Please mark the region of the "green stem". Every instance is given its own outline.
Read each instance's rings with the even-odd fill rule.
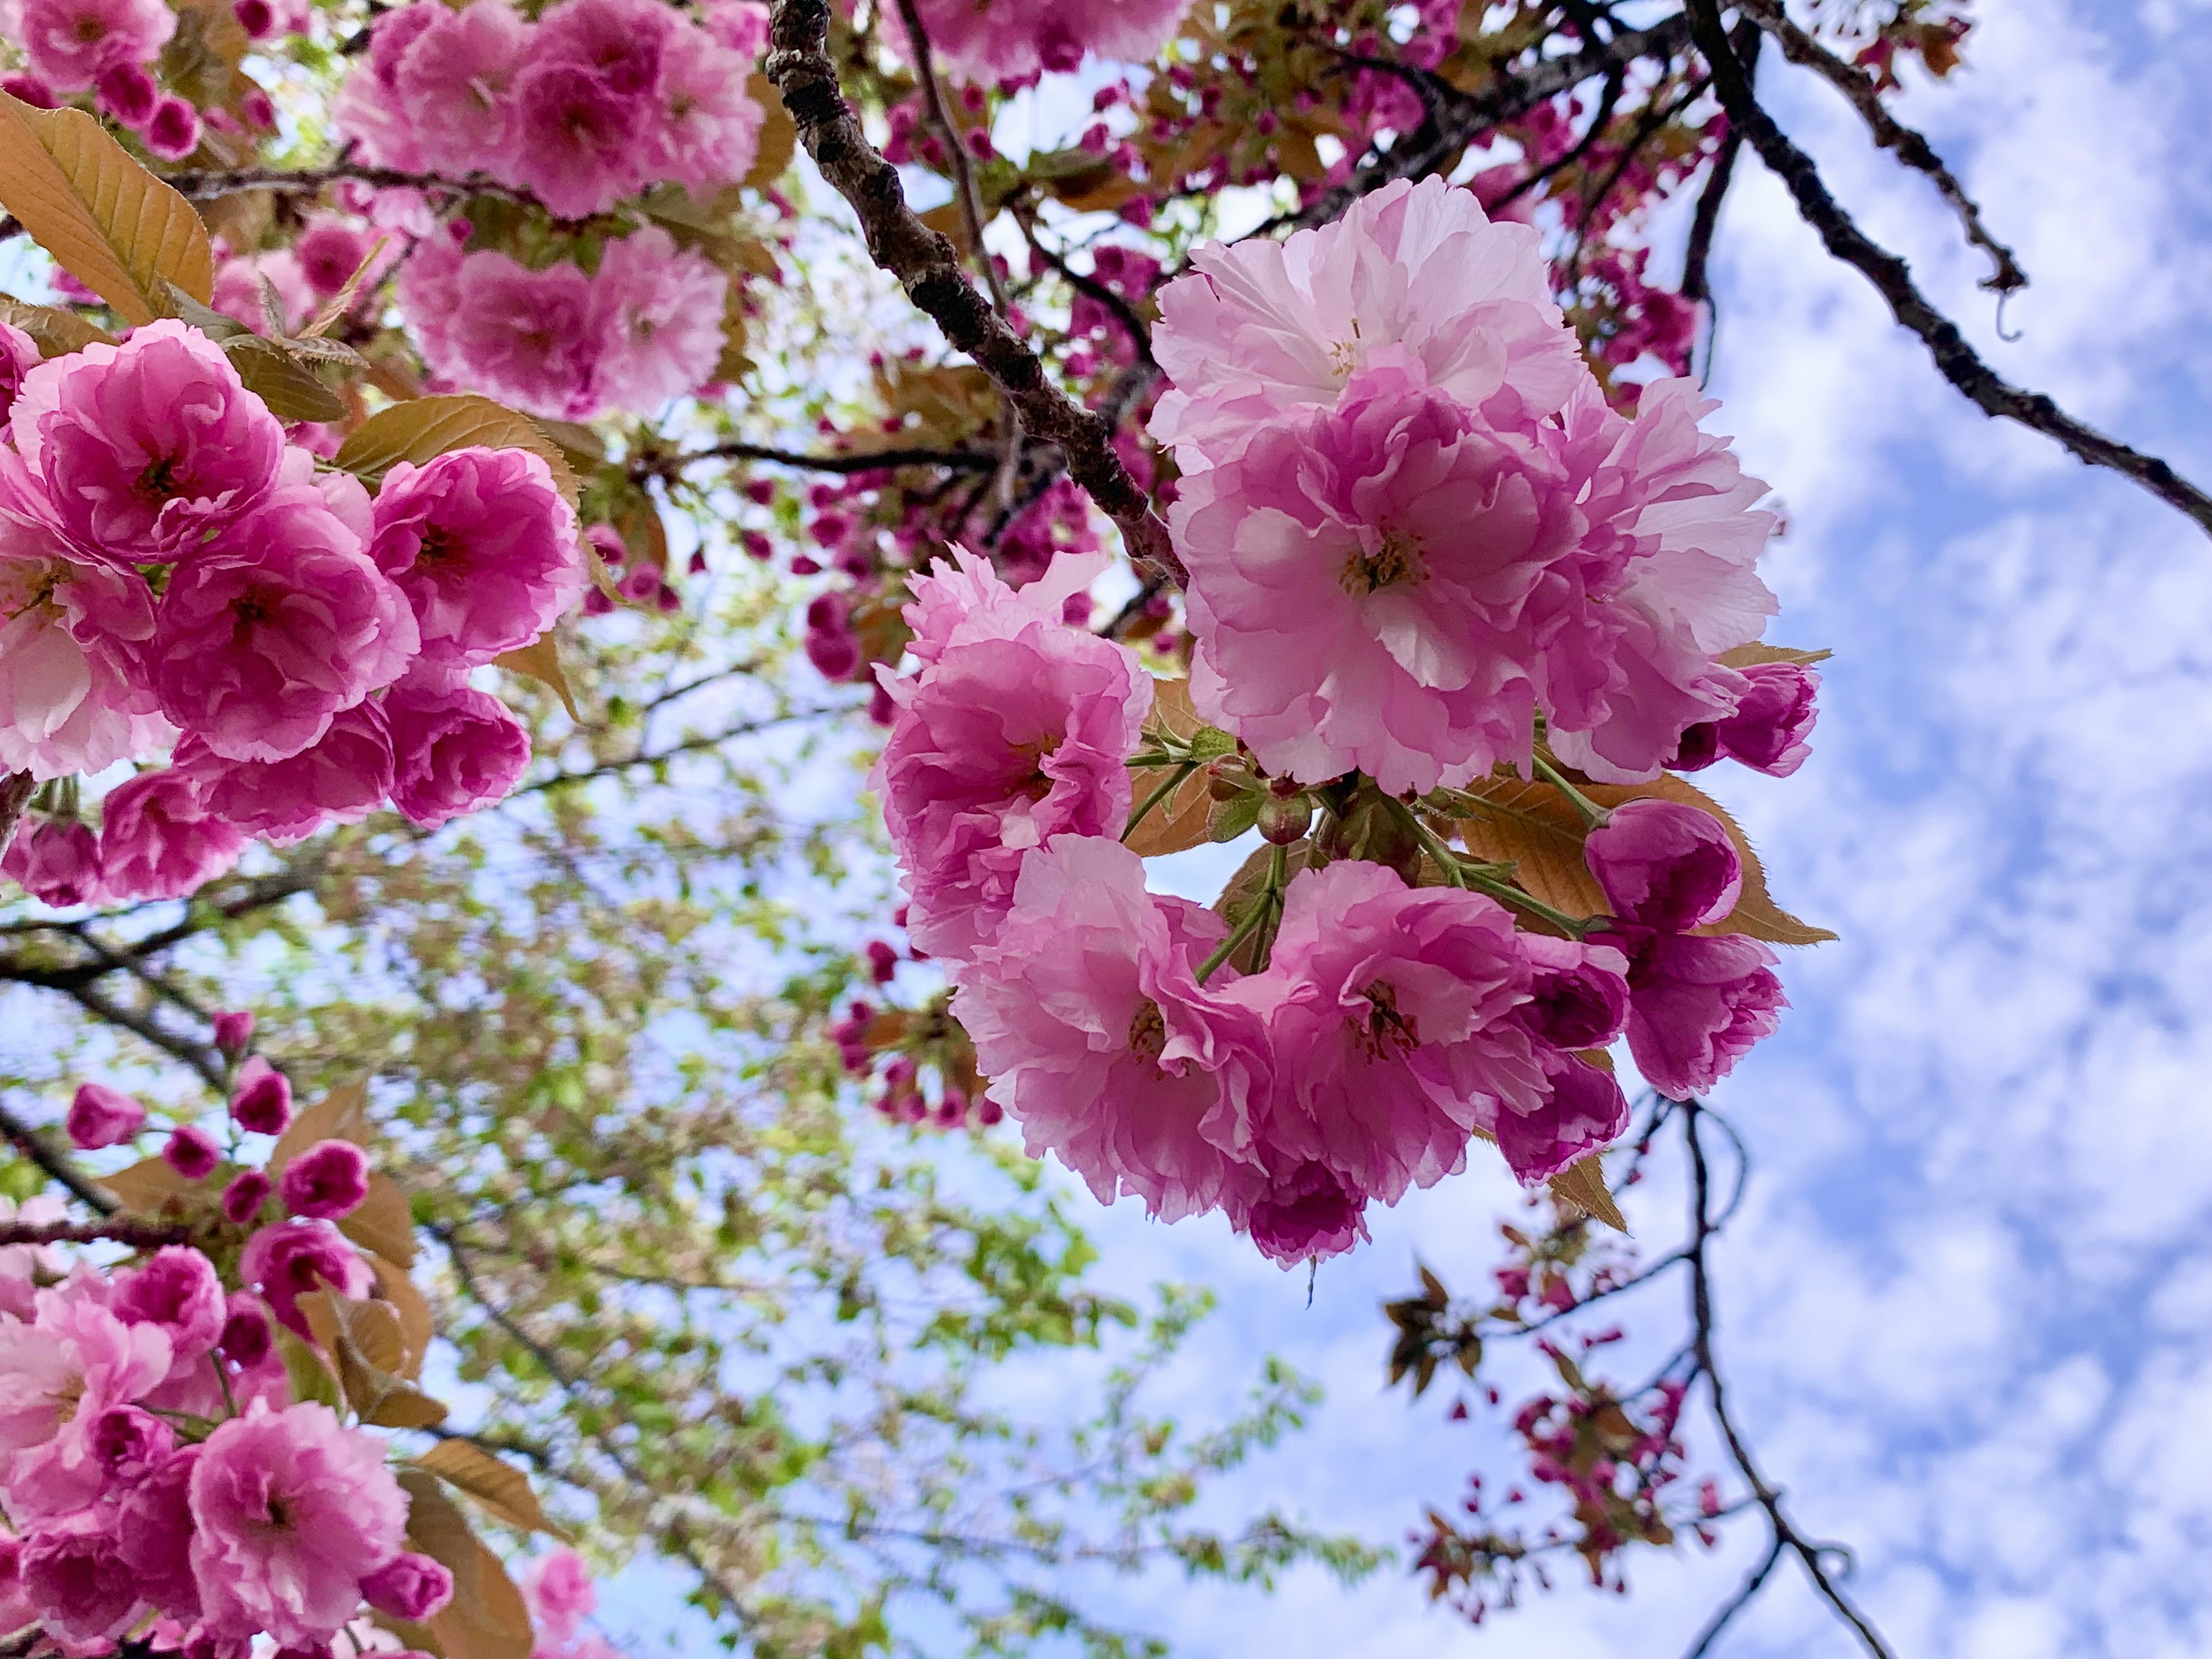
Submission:
[[[1468,886],[1540,918],[1562,929],[1572,939],[1580,939],[1586,936],[1589,927],[1587,920],[1573,917],[1540,900],[1516,885],[1462,866],[1461,872]]]
[[[1245,917],[1216,950],[1206,957],[1196,972],[1197,981],[1202,984],[1262,925],[1279,898],[1285,879],[1287,849],[1277,845],[1271,857],[1266,887]]]
[[[1391,808],[1413,831],[1422,848],[1437,863],[1453,886],[1480,890],[1559,927],[1577,940],[1586,935],[1588,925],[1584,920],[1569,915],[1542,902],[1502,877],[1511,867],[1471,862],[1462,858],[1402,803],[1387,797]]]
[[[1555,767],[1539,752],[1532,756],[1533,767],[1537,775],[1562,793],[1580,817],[1586,830],[1594,830],[1602,826],[1609,817],[1608,811],[1589,799]]]
[[[1121,838],[1125,842],[1158,805],[1180,787],[1197,769],[1197,762],[1183,762],[1173,774],[1148,796],[1134,811],[1126,824]]]

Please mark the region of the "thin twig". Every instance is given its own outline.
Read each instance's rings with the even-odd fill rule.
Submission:
[[[534,204],[537,198],[528,191],[501,184],[487,173],[475,173],[453,178],[339,161],[319,168],[299,170],[263,167],[179,173],[165,175],[164,182],[190,200],[203,201],[262,189],[281,194],[313,193],[338,182],[357,182],[381,188],[404,188],[460,196],[490,196],[524,204]]]
[[[1989,416],[2009,419],[2052,438],[2087,464],[2108,468],[2136,482],[2212,533],[2212,496],[2181,477],[2168,463],[2120,443],[2065,413],[2047,396],[2014,386],[1986,365],[1952,323],[1934,307],[1915,285],[1907,262],[1869,239],[1830,194],[1813,160],[1790,140],[1758,102],[1729,45],[1717,0],[1686,0],[1698,44],[1711,64],[1713,87],[1732,121],[1790,191],[1802,218],[1819,234],[1831,254],[1863,273],[1887,301],[1897,321],[1921,338],[1943,377]]]
[[[43,1133],[18,1117],[4,1105],[0,1105],[0,1133],[52,1179],[69,1190],[78,1200],[103,1216],[112,1215],[122,1207],[118,1200],[78,1170],[70,1158],[51,1145]]]
[[[2002,295],[2028,286],[2029,280],[2011,248],[1996,240],[1984,225],[1979,208],[1921,133],[1895,119],[1883,102],[1873,76],[1836,55],[1790,20],[1777,0],[1734,0],[1746,18],[1776,39],[1789,61],[1813,70],[1838,90],[1860,114],[1877,147],[1893,151],[1904,164],[1927,175],[1954,212],[1968,240],[1988,255],[1995,269],[1978,286]]]
[[[1782,1559],[1784,1548],[1779,1538],[1772,1539],[1762,1559],[1735,1595],[1715,1613],[1685,1654],[1684,1659],[1705,1659],[1715,1643],[1737,1615],[1755,1599]]]
[[[875,264],[897,278],[910,300],[937,323],[950,343],[972,358],[1011,398],[1028,433],[1065,451],[1071,476],[1120,527],[1133,560],[1164,569],[1180,584],[1185,574],[1164,523],[1114,452],[1112,423],[1078,404],[1051,383],[1040,360],[966,279],[951,242],[921,222],[908,206],[897,172],[869,142],[842,94],[828,50],[829,0],[775,0],[767,69],[818,170],[854,209]]]
[[[191,1231],[183,1225],[125,1219],[87,1224],[64,1222],[40,1224],[0,1222],[0,1246],[23,1245],[82,1244],[102,1242],[122,1243],[140,1249],[153,1249],[188,1241]]]
[[[933,466],[958,471],[989,471],[999,465],[999,456],[986,451],[908,447],[830,454],[814,454],[732,441],[694,452],[641,456],[629,464],[629,476],[635,481],[669,477],[700,463],[723,460],[743,460],[845,476],[908,467]]]

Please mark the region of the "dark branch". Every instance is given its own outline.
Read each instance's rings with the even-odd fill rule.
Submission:
[[[64,1243],[118,1243],[140,1249],[156,1249],[163,1246],[187,1242],[191,1230],[182,1225],[130,1220],[112,1220],[89,1224],[59,1222],[46,1224],[0,1223],[0,1245],[48,1245]]]
[[[1070,474],[1121,529],[1133,560],[1166,570],[1180,583],[1184,574],[1163,521],[1114,452],[1112,423],[1074,402],[1048,380],[1043,365],[967,280],[951,242],[921,222],[908,207],[897,172],[869,142],[842,94],[827,47],[830,11],[827,0],[775,0],[767,69],[818,169],[854,207],[876,264],[897,277],[910,300],[937,323],[950,343],[972,358],[1006,393],[1028,433],[1065,451]]]
[[[1887,301],[1897,320],[1923,340],[1942,375],[1987,415],[2008,419],[2053,438],[2086,463],[2127,476],[2212,533],[2212,497],[2179,476],[2169,464],[2118,442],[2063,412],[2048,396],[2014,386],[1985,365],[1953,323],[1938,313],[1916,287],[1907,262],[1869,240],[1831,196],[1813,161],[1788,138],[1759,103],[1729,45],[1717,0],[1687,0],[1698,44],[1711,65],[1712,85],[1730,119],[1790,191],[1802,218],[1819,234],[1831,254],[1863,274]]]
[[[3,1105],[0,1105],[0,1133],[51,1178],[69,1190],[77,1199],[103,1216],[112,1215],[122,1207],[118,1200],[78,1170],[67,1155],[51,1145],[46,1134],[19,1118]]]
[[[1783,1557],[1784,1547],[1778,1538],[1771,1540],[1762,1559],[1735,1595],[1713,1615],[1686,1652],[1684,1659],[1703,1659],[1736,1616],[1758,1596]]]
[[[528,192],[501,184],[486,173],[474,173],[459,177],[414,173],[341,161],[319,168],[301,170],[267,167],[185,172],[166,175],[165,182],[189,200],[202,201],[259,190],[284,194],[314,193],[336,182],[358,182],[381,188],[407,188],[454,196],[489,196],[531,204],[538,199]]]
[[[939,467],[952,471],[989,472],[999,465],[999,457],[988,452],[910,447],[833,454],[812,454],[733,441],[695,452],[638,457],[628,470],[634,480],[670,477],[698,463],[721,460],[743,460],[846,476],[908,467]]]

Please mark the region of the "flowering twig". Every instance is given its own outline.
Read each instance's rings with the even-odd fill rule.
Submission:
[[[103,1216],[112,1215],[122,1207],[114,1196],[87,1178],[65,1155],[54,1149],[38,1130],[18,1117],[3,1105],[0,1105],[0,1133],[55,1182],[68,1189],[75,1197]]]
[[[1897,321],[1921,338],[1943,377],[1990,416],[2007,418],[2052,438],[2087,464],[2107,468],[2133,480],[2212,533],[2212,497],[2179,476],[2168,463],[2112,440],[2063,411],[2048,396],[2014,386],[1987,366],[1950,320],[1936,310],[1916,286],[1906,261],[1870,240],[1831,195],[1813,160],[1786,137],[1759,103],[1729,44],[1717,0],[1687,0],[1697,44],[1711,66],[1712,87],[1731,120],[1789,190],[1802,217],[1819,234],[1831,254],[1863,273],[1887,301]]]
[[[775,0],[767,69],[817,167],[854,209],[875,264],[897,278],[911,301],[937,323],[950,343],[972,358],[1008,396],[1027,431],[1066,453],[1070,475],[1120,527],[1133,560],[1164,571],[1180,585],[1185,575],[1164,522],[1112,449],[1113,423],[1074,402],[1049,381],[1042,363],[965,277],[951,242],[921,222],[908,206],[897,172],[866,137],[842,92],[827,47],[830,9],[826,0]]]

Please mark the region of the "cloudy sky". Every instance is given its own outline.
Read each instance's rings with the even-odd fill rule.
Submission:
[[[1796,1012],[1722,1095],[1760,1162],[1751,1204],[1719,1260],[1724,1352],[1745,1420],[1807,1527],[1857,1548],[1856,1588],[1904,1659],[2198,1656],[2212,1650],[2212,1118],[2199,1091],[2212,1065],[2212,539],[2123,482],[2083,469],[2040,437],[1989,422],[1944,386],[1856,274],[1831,264],[1771,179],[1753,166],[1729,205],[1723,240],[1717,419],[1788,506],[1792,532],[1771,556],[1785,642],[1834,647],[1815,760],[1787,784],[1729,778],[1722,791],[1753,827],[1784,901],[1844,936],[1786,966]],[[2212,68],[2209,0],[1989,0],[1963,73],[1905,106],[1959,167],[2033,279],[1997,340],[1993,307],[1932,192],[1874,153],[1838,100],[1771,60],[1765,90],[1867,228],[1897,248],[2001,371],[2203,479],[2212,478],[2212,188],[2203,117]],[[1327,1382],[1331,1398],[1311,1434],[1238,1477],[1232,1496],[1393,1540],[1479,1464],[1506,1469],[1495,1433],[1381,1393],[1379,1297],[1404,1289],[1416,1255],[1469,1286],[1488,1264],[1504,1184],[1473,1171],[1385,1217],[1370,1250],[1321,1274],[1316,1297],[1205,1225],[1158,1230],[1122,1206],[1102,1231],[1128,1282],[1178,1273],[1221,1286],[1225,1310],[1182,1381],[1194,1407],[1230,1365],[1273,1350]],[[1644,1559],[1625,1603],[1572,1584],[1477,1632],[1431,1609],[1396,1571],[1348,1593],[1319,1573],[1297,1575],[1273,1596],[1164,1581],[1122,1588],[1125,1609],[1196,1654],[1663,1656],[1679,1650],[1758,1551],[1753,1526],[1717,1554]],[[1787,1575],[1723,1651],[1820,1659],[1856,1649]],[[1667,1341],[1682,1317],[1673,1288],[1632,1311],[1632,1327]],[[1633,1217],[1657,1249],[1675,1214],[1663,1187]]]

